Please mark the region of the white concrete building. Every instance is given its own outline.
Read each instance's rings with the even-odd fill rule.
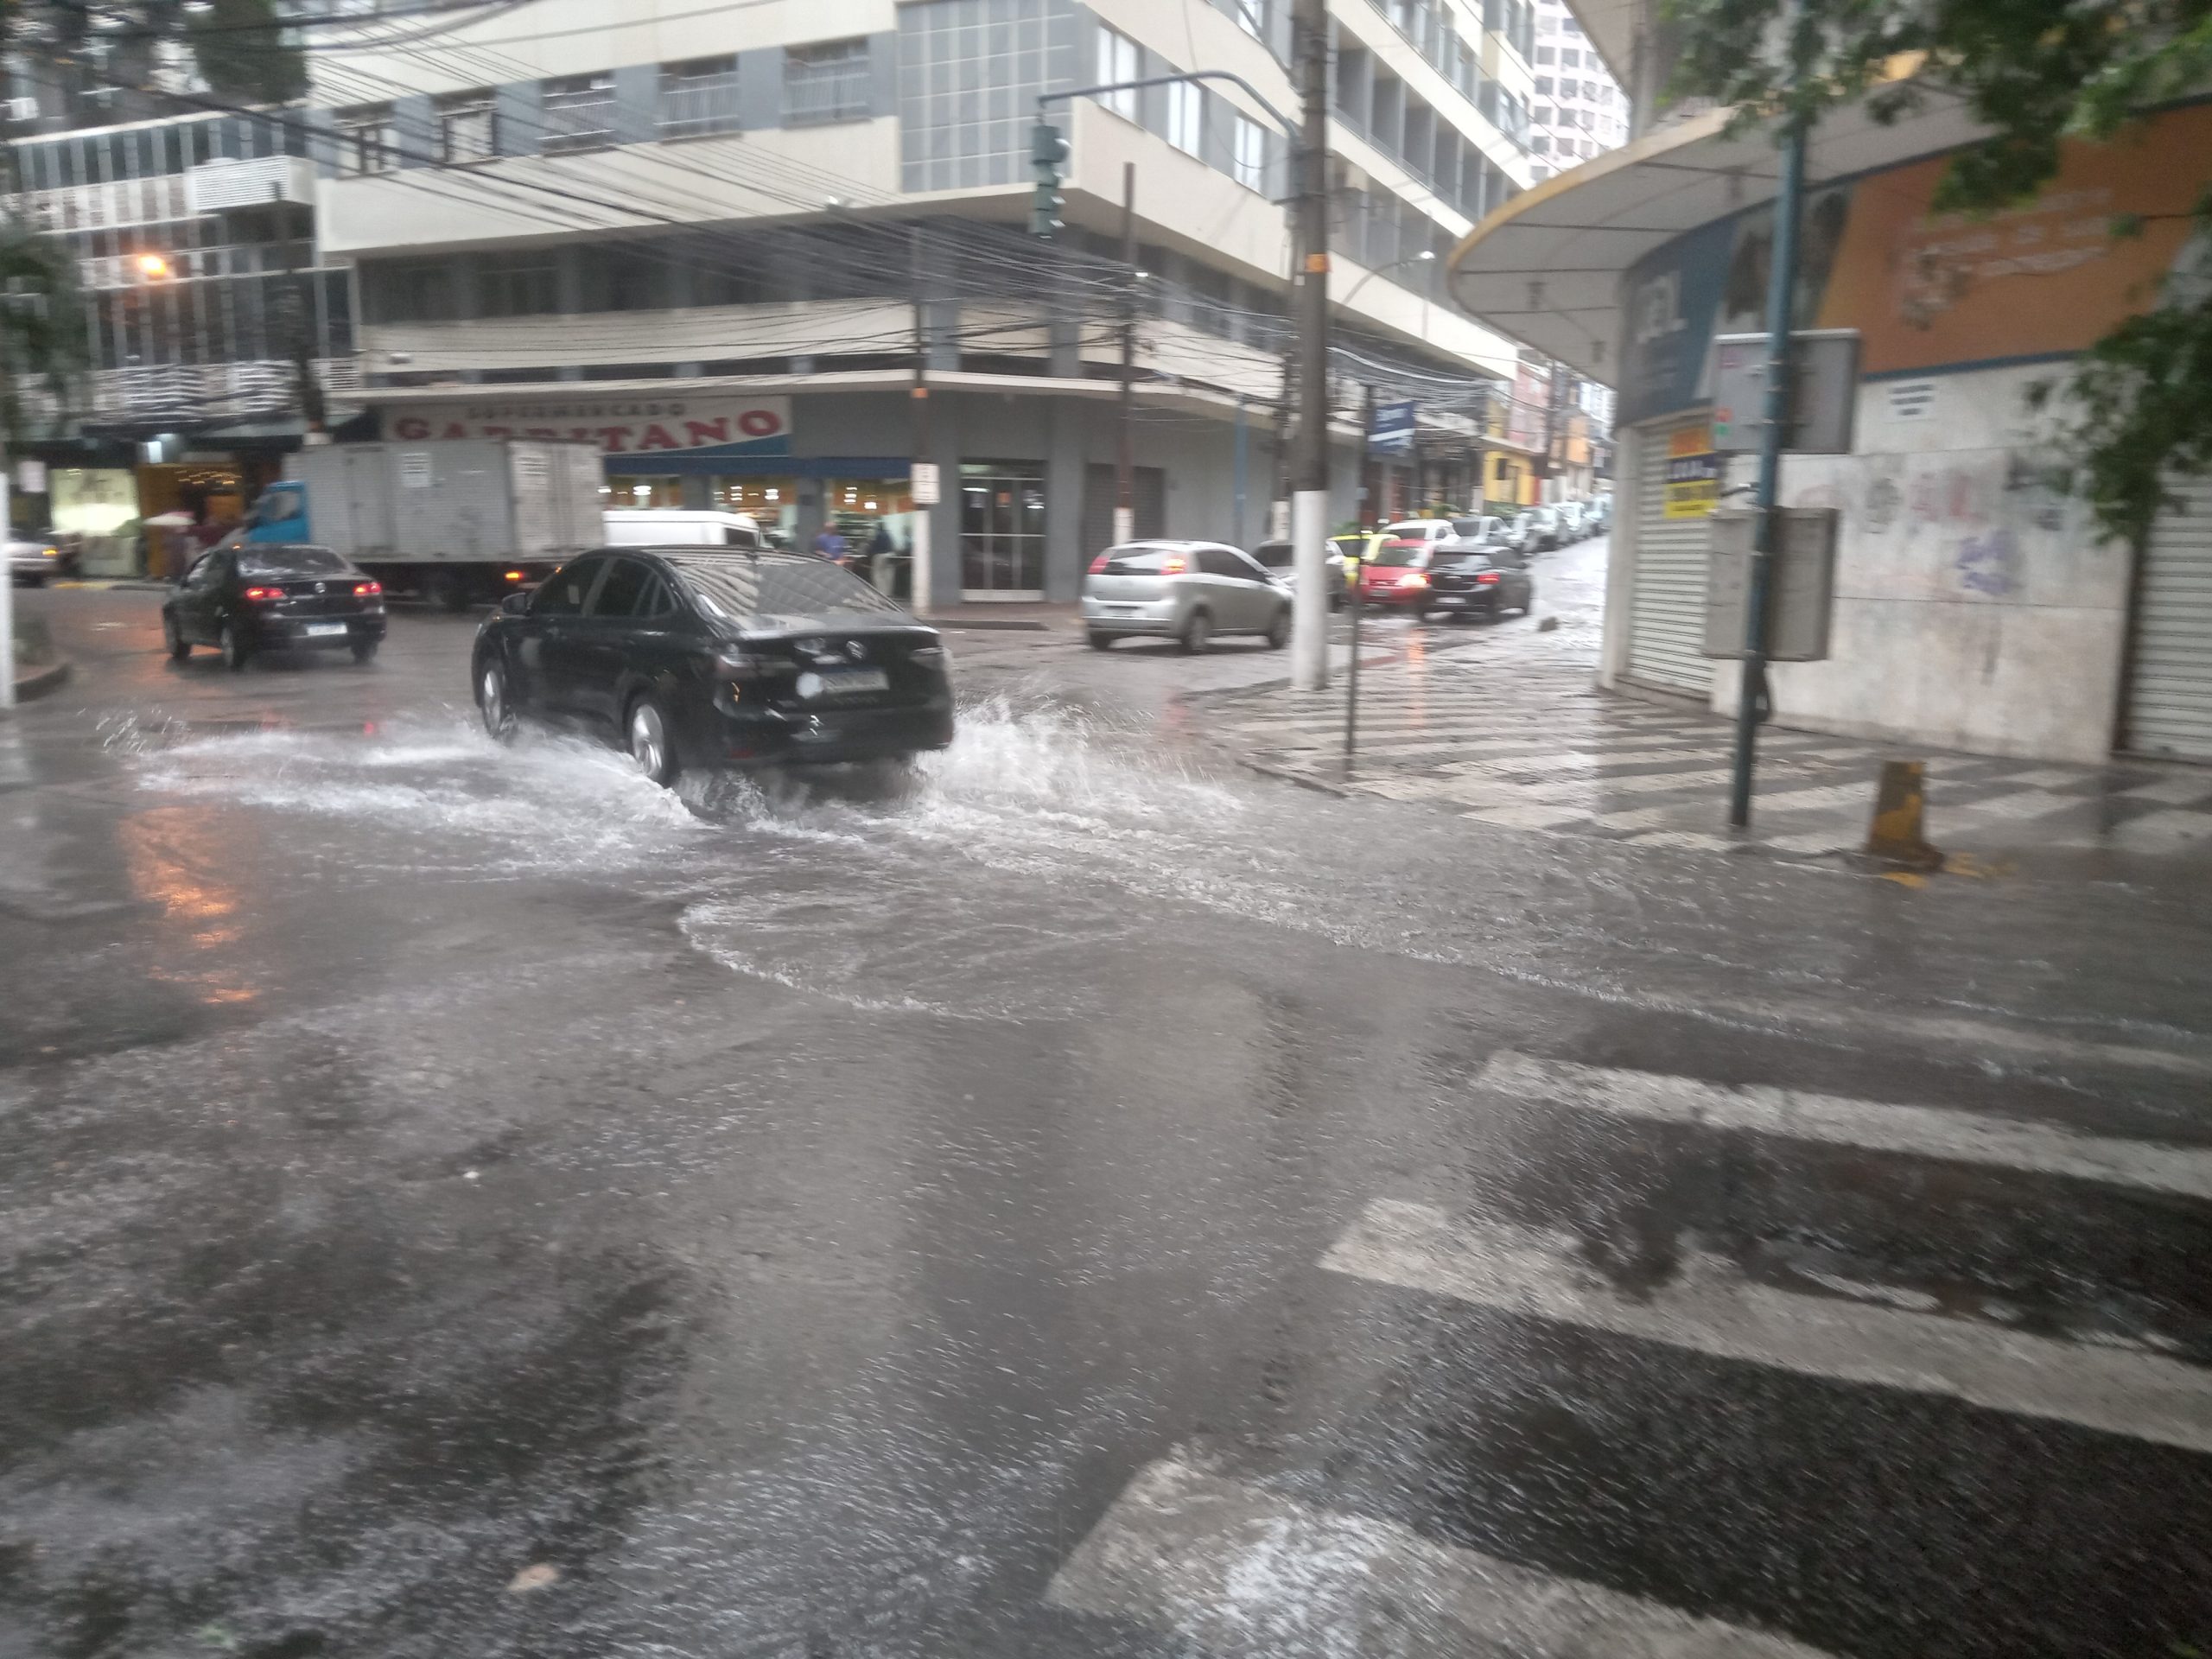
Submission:
[[[1534,47],[1534,105],[1530,144],[1533,177],[1543,179],[1625,143],[1630,134],[1630,106],[1625,95],[1574,14],[1560,0],[1536,0],[1536,33]]]
[[[1135,514],[1140,532],[1257,538],[1275,488],[1272,408],[1283,391],[1284,293],[1290,254],[1283,140],[1268,110],[1294,111],[1285,0],[923,0],[706,8],[677,0],[531,0],[464,22],[410,8],[348,30],[318,29],[313,65],[322,251],[354,268],[362,391],[391,435],[583,432],[605,444],[611,499],[742,506],[807,537],[826,516],[903,535],[918,424],[912,390],[918,341],[931,386],[925,449],[947,486],[931,523],[937,598],[1071,596],[1112,522],[1123,168],[1133,167],[1140,267]],[[1343,0],[1336,17],[1334,295],[1344,349],[1337,511],[1357,511],[1360,385],[1406,371],[1510,384],[1515,349],[1448,300],[1444,258],[1477,219],[1527,184],[1534,0]],[[1050,106],[1071,144],[1058,243],[1029,239],[1030,133],[1039,93],[1201,67],[1242,79],[1089,97]],[[1479,435],[1446,401],[1427,425],[1438,488],[1471,490]]]

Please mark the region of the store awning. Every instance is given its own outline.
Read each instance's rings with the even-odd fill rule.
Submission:
[[[1640,258],[1690,230],[1771,200],[1778,181],[1778,157],[1771,122],[1729,136],[1730,111],[1717,110],[1686,118],[1544,181],[1514,199],[1477,225],[1451,255],[1448,276],[1461,303],[1489,325],[1602,384],[1615,385],[1623,324],[1621,279]],[[1955,148],[1982,134],[1955,93],[1929,86],[1922,109],[1885,126],[1860,106],[1832,113],[1818,124],[1808,156],[1808,183],[1817,186]]]

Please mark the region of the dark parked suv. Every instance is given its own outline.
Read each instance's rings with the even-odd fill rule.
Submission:
[[[1533,606],[1534,582],[1522,555],[1497,541],[1482,546],[1443,543],[1432,550],[1427,594],[1422,613],[1478,617],[1495,622],[1507,609],[1527,613]]]
[[[846,569],[804,554],[694,547],[605,550],[571,561],[533,593],[511,594],[479,630],[471,674],[486,728],[504,739],[524,713],[619,736],[644,774],[665,785],[684,768],[883,759],[947,747],[954,733],[953,702],[941,637]]]

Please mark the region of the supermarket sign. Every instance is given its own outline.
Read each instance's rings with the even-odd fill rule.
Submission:
[[[595,443],[608,455],[668,452],[698,458],[788,455],[791,444],[791,400],[785,397],[743,398],[655,395],[558,397],[479,403],[393,404],[385,409],[385,436],[405,442],[494,438],[567,440]]]

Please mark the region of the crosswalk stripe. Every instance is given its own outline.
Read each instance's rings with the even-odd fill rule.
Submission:
[[[1477,1078],[1477,1086],[1529,1101],[1630,1117],[1678,1122],[2082,1179],[2199,1198],[2212,1198],[2212,1148],[2086,1135],[2062,1126],[2007,1120],[1952,1109],[1873,1102],[1759,1084],[1726,1086],[1681,1077],[1546,1060],[1508,1050],[1494,1054]]]
[[[1571,1235],[1485,1218],[1448,1219],[1440,1209],[1414,1202],[1374,1200],[1322,1258],[1322,1267],[1360,1279],[1440,1294],[1491,1309],[1827,1379],[1953,1397],[1972,1405],[2212,1453],[2212,1371],[2155,1355],[2082,1345],[1885,1306],[1774,1289],[1751,1281],[1725,1259],[1687,1250],[1674,1281],[1633,1298],[1614,1288],[1586,1265]]]
[[[1410,1653],[1511,1654],[1526,1659],[1827,1659],[1822,1651],[1780,1636],[1698,1616],[1592,1582],[1546,1573],[1472,1549],[1438,1543],[1395,1522],[1322,1510],[1169,1457],[1142,1470],[1052,1579],[1046,1600],[1061,1608],[1170,1630],[1210,1654],[1236,1659],[1384,1659]]]

